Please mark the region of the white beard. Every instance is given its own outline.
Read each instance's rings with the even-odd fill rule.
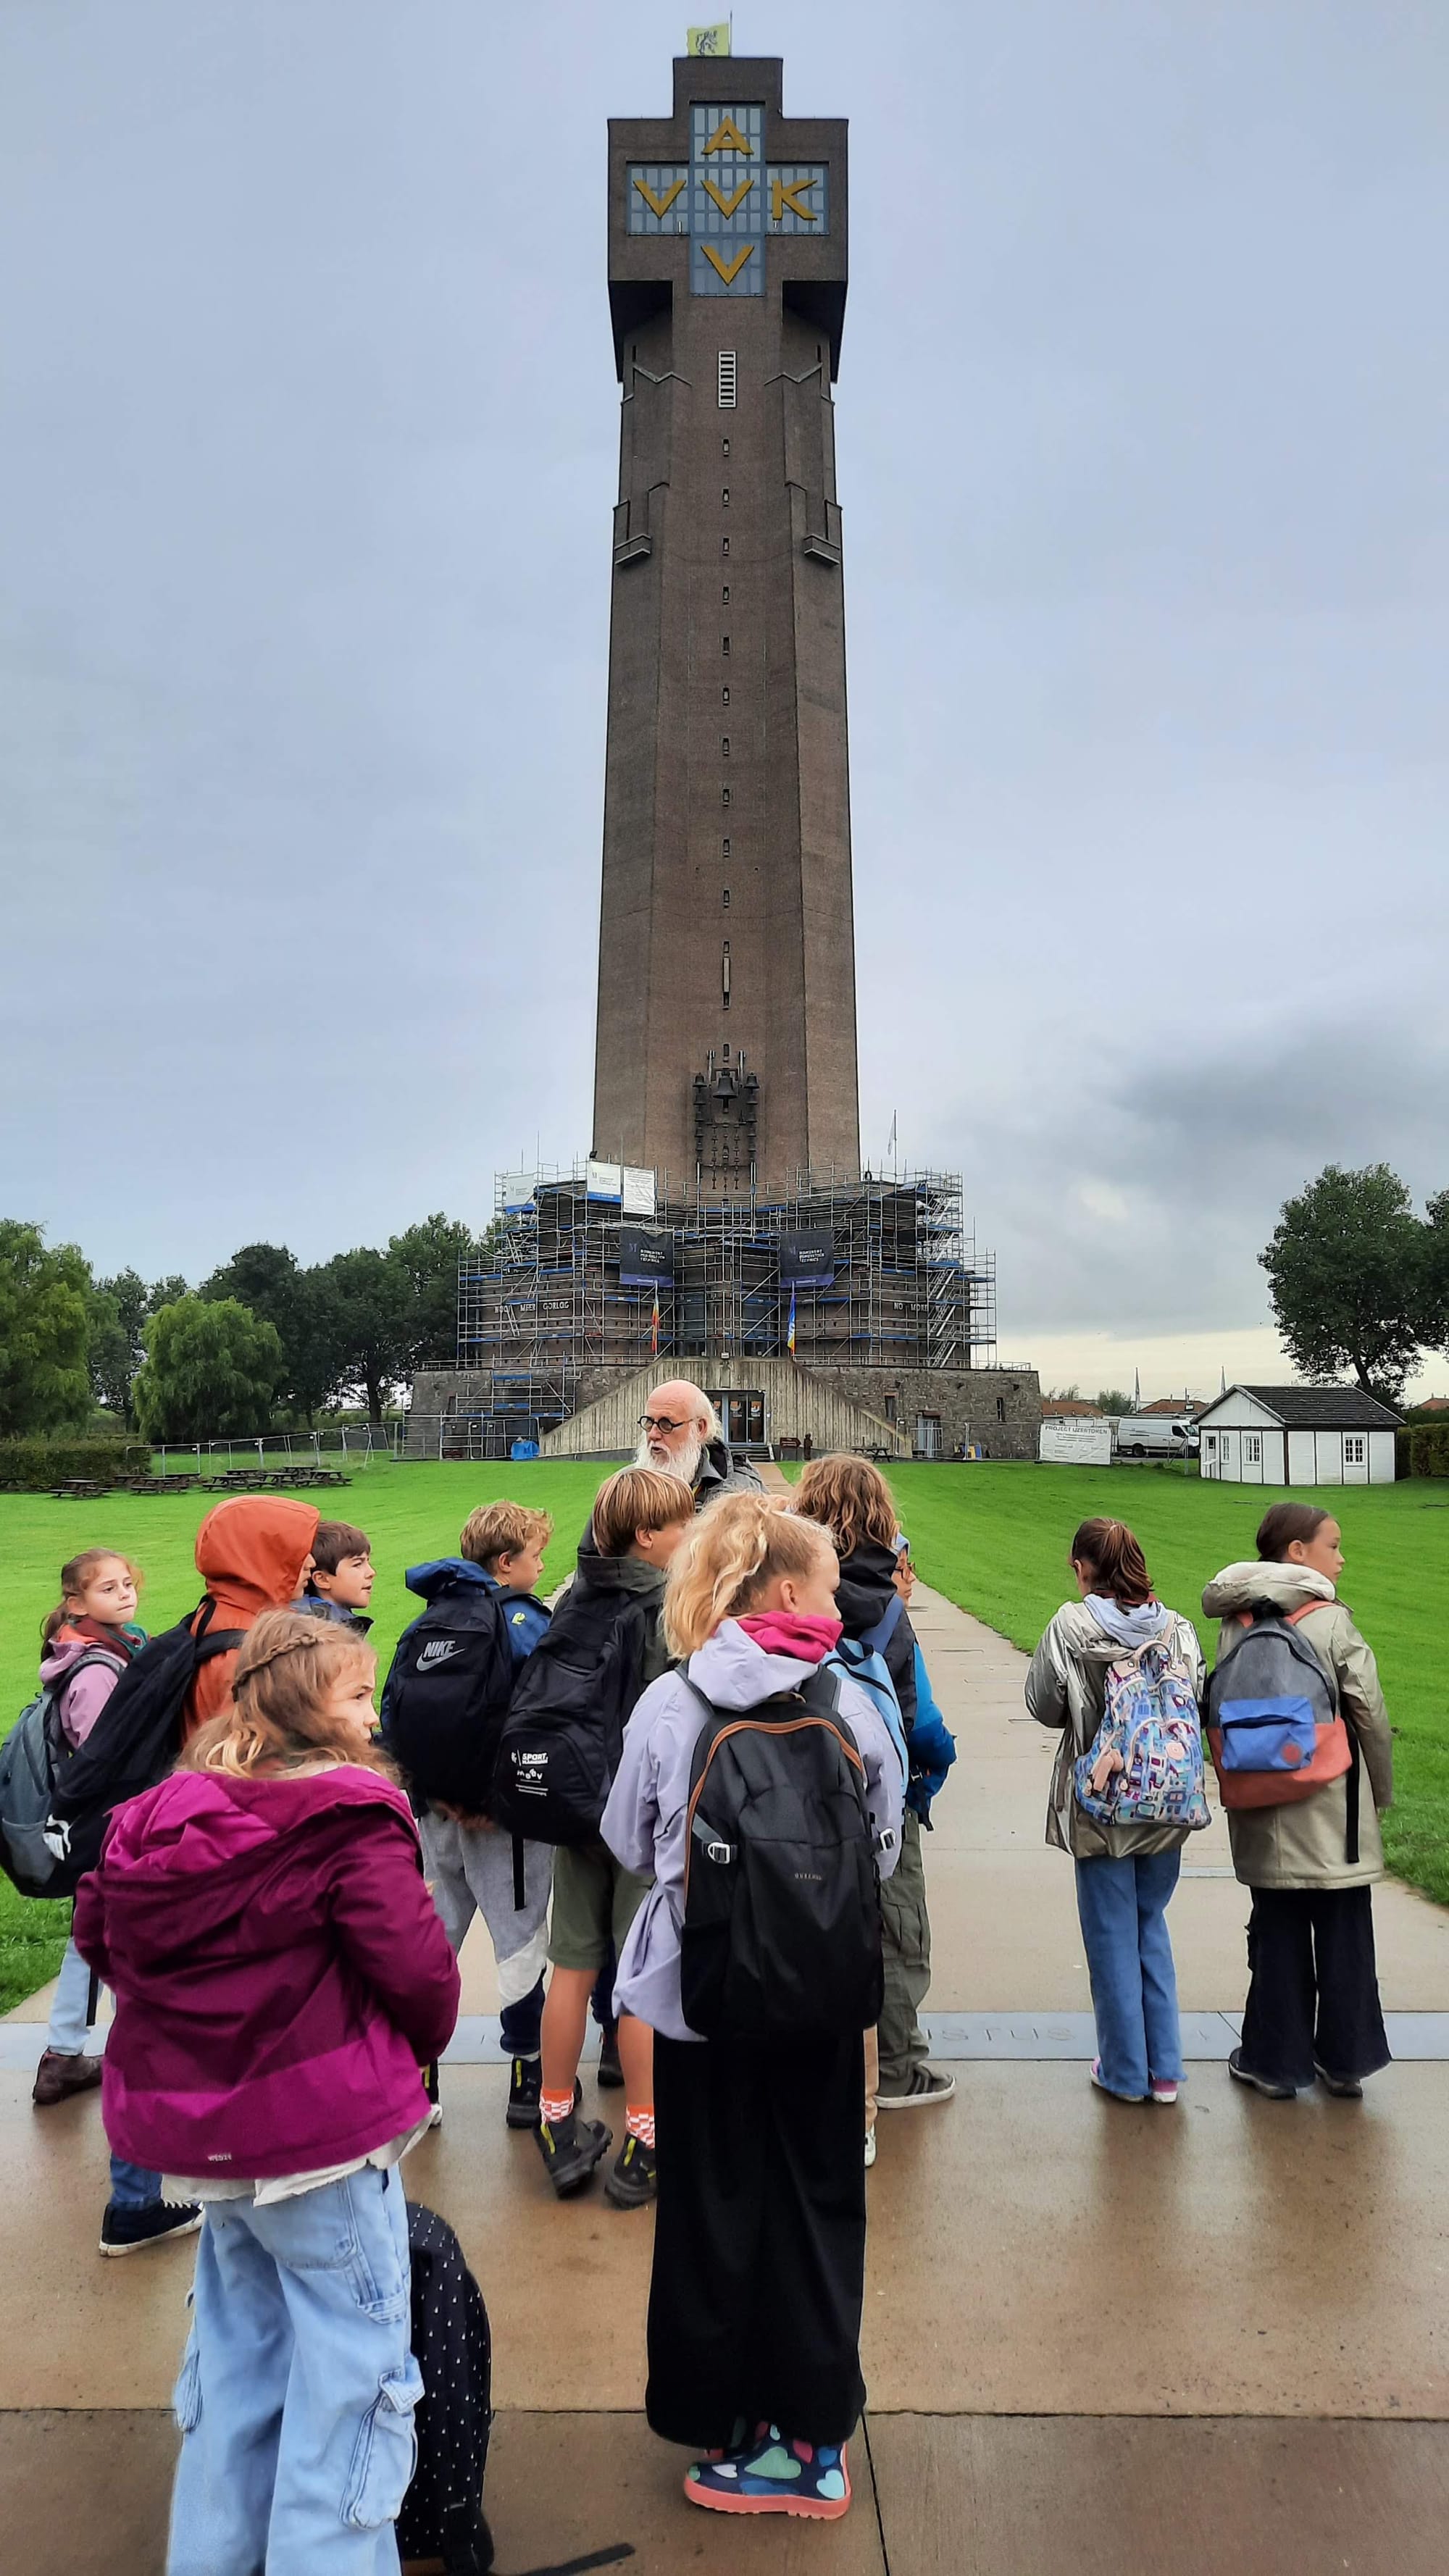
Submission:
[[[702,1437],[694,1435],[677,1447],[670,1449],[662,1442],[652,1441],[648,1433],[641,1433],[633,1463],[637,1466],[676,1476],[692,1487],[697,1470],[705,1452],[706,1444]]]

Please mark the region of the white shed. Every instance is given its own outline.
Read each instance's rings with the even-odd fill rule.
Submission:
[[[1276,1486],[1315,1486],[1389,1483],[1395,1480],[1395,1433],[1400,1417],[1360,1390],[1339,1385],[1271,1387],[1236,1385],[1199,1416],[1200,1472],[1203,1478]]]

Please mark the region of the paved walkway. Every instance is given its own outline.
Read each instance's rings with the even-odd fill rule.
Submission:
[[[465,1946],[465,2049],[444,2076],[445,2125],[409,2159],[409,2187],[457,2225],[493,2313],[500,2422],[488,2493],[506,2571],[553,2569],[616,2547],[643,2576],[677,2576],[680,2568],[889,2570],[891,2576],[1046,2576],[1070,2570],[1204,2576],[1231,2554],[1243,2570],[1442,2576],[1448,2522],[1449,2064],[1398,2062],[1362,2103],[1265,2104],[1230,2084],[1220,2059],[1242,1995],[1244,1906],[1219,1824],[1195,1841],[1172,1917],[1184,2003],[1211,2036],[1176,2112],[1116,2107],[1092,2093],[1080,2062],[1087,1997],[1068,1863],[1041,1843],[1051,1742],[1023,1716],[1020,1655],[936,1596],[920,1591],[912,1611],[962,1757],[927,1849],[938,1967],[930,2004],[957,2065],[958,2099],[945,2110],[882,2117],[872,2201],[864,2349],[872,2412],[853,2459],[861,2506],[837,2529],[721,2527],[677,2503],[678,2457],[650,2440],[639,2416],[651,2220],[589,2200],[560,2207],[549,2198],[531,2140],[507,2136],[486,2023],[497,2007],[485,1944]],[[0,2246],[0,2498],[28,2576],[153,2576],[173,2440],[164,2404],[184,2333],[185,2247],[110,2265],[94,2253],[104,2173],[95,2100],[36,2115],[27,2099],[43,1997],[0,2032],[0,2144],[8,2180]],[[1384,2001],[1440,2055],[1449,1977],[1449,1914],[1391,1885],[1376,1897]]]

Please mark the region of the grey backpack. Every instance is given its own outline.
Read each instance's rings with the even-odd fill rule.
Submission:
[[[128,1660],[97,1647],[78,1658],[57,1681],[46,1683],[21,1714],[0,1747],[0,1865],[24,1897],[45,1898],[74,1893],[63,1862],[46,1844],[45,1833],[59,1775],[70,1755],[61,1724],[59,1700],[77,1673],[93,1663],[121,1674]]]

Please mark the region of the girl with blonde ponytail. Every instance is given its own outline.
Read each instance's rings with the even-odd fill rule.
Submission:
[[[653,2027],[659,2186],[649,2317],[648,2421],[660,2436],[705,2452],[684,2480],[687,2500],[706,2509],[836,2519],[851,2502],[845,2448],[864,2401],[858,2346],[864,2267],[863,2058],[860,2030],[767,2038],[701,2037],[683,2018],[681,1960],[694,1753],[702,1733],[773,1700],[797,1701],[842,1635],[835,1600],[839,1563],[827,1530],[747,1491],[723,1497],[696,1521],[669,1568],[664,1611],[666,1638],[683,1666],[653,1683],[634,1707],[601,1832],[621,1865],[656,1881],[628,1934],[619,1963],[615,2004]],[[833,1723],[858,1751],[882,1875],[895,1864],[904,1784],[896,1748],[869,1695],[841,1676]]]

